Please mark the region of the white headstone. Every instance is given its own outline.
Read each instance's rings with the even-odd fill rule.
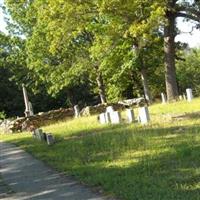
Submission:
[[[32,103],[29,101],[29,110],[30,116],[33,116],[34,114]]]
[[[23,83],[22,86],[23,92],[25,107],[25,115],[26,117],[30,116],[30,111],[29,108],[30,110],[29,104],[28,95],[25,87]]]
[[[166,104],[167,100],[166,99],[166,95],[163,93],[161,93],[162,103],[165,104]]]
[[[193,98],[192,89],[188,88],[187,90],[186,88],[187,99],[189,102],[192,101]]]
[[[181,95],[179,95],[179,100],[183,100],[183,96]]]
[[[35,138],[36,138],[41,141],[44,141],[45,139],[44,133],[43,133],[42,129],[36,129],[34,132],[34,134]]]
[[[134,122],[135,118],[134,115],[134,111],[131,109],[127,109],[126,111],[128,122],[130,123]]]
[[[74,106],[75,118],[78,118],[80,115],[80,110],[78,105],[76,105]]]
[[[55,140],[53,136],[51,135],[53,134],[46,134],[46,138],[48,146],[49,145],[51,145],[55,143]]]
[[[117,111],[116,111],[109,113],[110,115],[110,120],[112,124],[119,124],[121,121],[121,117],[119,112]]]
[[[107,123],[106,118],[106,117],[105,113],[101,113],[99,116],[99,122],[102,124],[106,124]]]
[[[141,123],[142,124],[146,124],[150,121],[150,117],[148,107],[140,107],[139,110],[139,119]]]
[[[112,106],[108,106],[106,109],[106,113],[107,112],[109,113],[114,112],[114,108]]]
[[[183,99],[186,100],[187,100],[186,96],[187,95],[183,94]]]

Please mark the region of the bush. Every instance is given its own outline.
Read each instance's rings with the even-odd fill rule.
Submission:
[[[1,111],[0,114],[0,118],[1,120],[6,118],[6,115],[4,111]]]

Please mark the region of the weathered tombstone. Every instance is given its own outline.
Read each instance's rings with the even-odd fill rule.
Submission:
[[[52,134],[47,133],[46,136],[46,140],[48,145],[51,145],[55,143],[55,140],[53,136],[52,135]]]
[[[36,138],[41,141],[44,141],[45,139],[44,133],[43,133],[42,129],[36,129],[35,132]]]
[[[192,101],[193,98],[192,89],[188,88],[187,90],[186,88],[187,99],[189,102]]]
[[[165,104],[166,104],[167,101],[166,96],[164,93],[161,93],[162,103]]]
[[[75,118],[78,118],[80,115],[80,110],[78,105],[76,105],[74,106]]]
[[[126,111],[128,122],[130,123],[134,122],[135,118],[134,115],[134,111],[131,109],[127,109]]]
[[[183,100],[183,96],[181,95],[179,95],[179,100],[182,101]]]
[[[106,124],[107,122],[106,121],[106,117],[105,113],[101,113],[99,116],[99,122],[102,124]]]
[[[34,114],[32,103],[29,101],[29,110],[30,116],[33,116]]]
[[[25,84],[22,84],[23,92],[25,107],[25,115],[26,117],[30,116],[30,110],[28,96],[26,89],[24,85]]]
[[[186,96],[187,95],[183,94],[183,99],[186,100],[187,100]]]
[[[112,106],[108,106],[106,109],[106,113],[107,112],[109,113],[114,112],[114,108]]]
[[[140,107],[139,110],[139,120],[141,123],[142,124],[146,124],[150,121],[150,117],[148,107]]]
[[[121,121],[121,117],[119,112],[117,111],[116,111],[109,113],[110,115],[110,122],[113,124],[119,124]]]

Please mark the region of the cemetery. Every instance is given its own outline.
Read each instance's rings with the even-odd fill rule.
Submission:
[[[146,200],[195,200],[200,199],[200,15],[200,3],[196,0],[159,0],[145,1],[141,0],[133,1],[107,0],[89,1],[81,0],[76,1],[70,0],[0,0],[0,163],[0,199],[11,200]]]
[[[198,166],[199,162],[195,157],[200,154],[199,147],[200,138],[199,134],[200,113],[199,109],[200,105],[200,98],[193,98],[192,90],[187,90],[186,96],[188,99],[180,98],[177,102],[169,103],[165,101],[163,92],[160,96],[160,102],[149,106],[144,104],[131,107],[120,107],[115,104],[105,105],[94,114],[86,115],[81,115],[81,111],[76,104],[75,108],[67,109],[70,114],[63,114],[66,118],[62,118],[49,124],[41,124],[36,128],[27,132],[9,133],[1,134],[1,139],[18,145],[44,162],[60,171],[65,171],[90,185],[99,185],[111,194],[122,199],[132,199],[136,194],[138,198],[149,199],[148,195],[152,193],[155,199],[159,198],[163,193],[167,199],[194,199],[197,194],[194,190],[183,192],[185,187],[196,187],[193,178],[195,171],[194,165]],[[153,185],[143,190],[135,181],[139,179],[141,184],[148,184]],[[130,184],[130,190],[126,187],[122,188],[119,186]],[[173,190],[171,184],[176,183],[177,188]],[[188,169],[188,173],[183,172],[186,167]],[[58,112],[63,113],[62,108]],[[121,182],[117,185],[115,182]],[[181,185],[185,182],[185,186]]]

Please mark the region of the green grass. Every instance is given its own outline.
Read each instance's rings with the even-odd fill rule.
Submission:
[[[200,99],[196,99],[190,103],[184,101],[165,105],[158,104],[150,107],[152,122],[146,126],[142,126],[138,124],[106,125],[101,125],[97,123],[96,117],[83,118],[61,123],[42,128],[47,132],[51,132],[55,135],[58,142],[53,146],[50,147],[45,144],[32,139],[29,133],[9,135],[0,135],[3,140],[15,143],[45,162],[57,169],[75,177],[78,180],[90,185],[102,188],[104,192],[112,195],[124,200],[178,200],[193,200],[200,199],[200,113],[191,114],[182,119],[170,119],[168,114],[181,114],[200,111]]]

